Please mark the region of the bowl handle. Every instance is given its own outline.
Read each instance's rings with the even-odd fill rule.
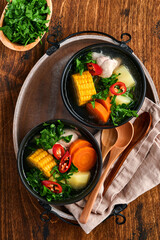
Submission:
[[[94,34],[98,34],[106,36],[110,38],[114,41],[118,43],[120,46],[121,47],[130,52],[131,53],[134,51],[125,43],[127,43],[131,41],[131,35],[128,33],[122,33],[121,36],[121,41],[118,40],[112,36],[106,33],[97,31],[79,31],[81,32],[77,32],[70,35],[58,42],[57,40],[57,36],[58,37],[56,33],[50,34],[47,36],[47,39],[48,43],[52,44],[52,48],[51,46],[46,52],[46,54],[50,56],[53,53],[60,47],[60,44],[72,37],[82,34],[87,34],[85,33]],[[124,41],[123,39],[125,35],[126,37],[127,35],[128,39]],[[54,38],[55,40],[56,41],[52,41],[49,39]]]

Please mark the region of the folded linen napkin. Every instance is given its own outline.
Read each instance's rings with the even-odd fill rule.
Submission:
[[[102,196],[103,190],[103,186],[101,189],[100,193],[99,193],[88,221],[86,224],[81,224],[79,221],[79,217],[87,200],[84,199],[74,204],[66,205],[66,208],[71,212],[82,228],[87,234],[90,232],[110,215],[113,209],[116,204],[128,204],[142,194],[147,191],[154,187],[160,183],[160,163],[159,159],[160,153],[160,106],[154,103],[146,97],[145,100],[139,113],[140,114],[145,111],[151,113],[152,117],[152,123],[151,128],[147,136],[139,143],[136,146],[131,152],[120,169],[112,183],[103,197]],[[99,132],[95,137],[100,144],[100,138],[101,132]]]

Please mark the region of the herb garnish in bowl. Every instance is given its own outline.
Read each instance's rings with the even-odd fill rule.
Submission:
[[[51,120],[38,126],[32,131],[22,143],[18,155],[18,167],[22,180],[29,191],[42,200],[55,204],[62,205],[80,200],[82,198],[87,194],[96,183],[96,179],[100,176],[101,168],[101,161],[100,150],[95,140],[88,131],[79,126],[76,125],[65,120]]]
[[[94,119],[98,122],[104,124],[110,122],[113,126],[117,126],[127,118],[130,117],[138,117],[137,112],[134,108],[136,101],[135,92],[136,86],[136,82],[126,65],[121,63],[121,60],[118,58],[112,58],[109,56],[102,53],[94,52],[89,52],[79,57],[75,58],[71,71],[71,77],[74,91],[78,106],[83,108],[85,106],[89,114],[90,119]]]
[[[10,42],[10,45],[8,42],[8,47],[15,43],[16,44],[12,49],[16,48],[16,45],[19,45],[17,49],[16,50],[21,50],[20,45],[21,47],[32,44],[31,47],[33,47],[35,42],[36,42],[37,44],[44,34],[44,33],[48,31],[48,26],[51,15],[52,9],[52,4],[51,0],[29,0],[31,1],[23,0],[13,0],[11,1],[7,0],[8,3],[2,15],[0,25],[1,40],[7,47],[7,38]],[[25,47],[25,50],[29,50],[31,48],[27,49]],[[2,34],[3,31],[4,37]]]
[[[131,118],[136,117],[138,112],[144,101],[146,90],[146,80],[144,72],[139,62],[132,52],[123,46],[110,43],[106,38],[106,42],[90,45],[78,51],[70,58],[65,67],[62,75],[61,84],[61,93],[62,99],[68,111],[75,119],[89,127],[97,129],[105,129],[117,127],[128,122]]]

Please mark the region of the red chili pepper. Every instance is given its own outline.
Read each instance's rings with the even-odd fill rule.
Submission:
[[[101,75],[102,73],[102,69],[98,64],[92,63],[87,63],[87,67],[89,71],[91,74],[91,75],[95,76],[96,75]]]
[[[51,191],[55,193],[61,193],[62,192],[62,188],[61,185],[56,182],[51,181],[47,180],[45,180],[41,182],[42,184],[43,185]]]
[[[110,90],[111,93],[115,95],[121,95],[125,93],[127,89],[125,84],[122,82],[116,82],[115,84],[111,85]]]
[[[63,145],[58,144],[54,144],[52,149],[54,157],[59,160],[60,159],[62,158],[65,153],[65,149],[61,146]]]
[[[69,152],[70,151],[67,151],[64,156],[63,156],[59,165],[59,171],[62,173],[64,173],[68,171],[71,165],[71,156]]]

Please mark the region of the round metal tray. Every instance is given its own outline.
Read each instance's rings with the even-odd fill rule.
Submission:
[[[60,93],[60,83],[63,70],[67,62],[74,53],[83,48],[89,45],[99,43],[105,42],[109,42],[115,44],[119,44],[112,39],[106,36],[103,36],[91,34],[87,35],[76,36],[72,37],[60,43],[60,47],[54,53],[49,56],[46,54],[44,54],[32,69],[25,80],[18,97],[16,105],[14,114],[13,127],[13,139],[15,154],[17,155],[18,148],[20,143],[27,132],[32,128],[44,121],[56,118],[61,118],[70,119],[76,122],[71,116],[68,112],[63,104]],[[135,56],[140,63],[144,70],[147,82],[147,89],[146,96],[156,103],[159,103],[159,99],[154,83],[147,70],[141,61]],[[51,211],[55,213],[61,217],[70,220],[75,220],[72,214],[64,207],[58,207],[52,206]]]

